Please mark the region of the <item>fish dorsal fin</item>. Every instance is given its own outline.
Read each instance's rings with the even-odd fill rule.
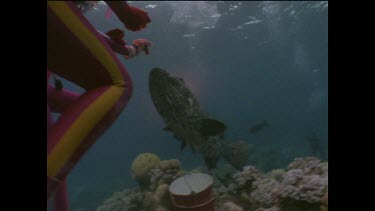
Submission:
[[[204,118],[199,121],[200,125],[200,133],[204,136],[211,136],[222,135],[224,132],[226,128],[226,125],[223,123],[215,119],[209,118]]]

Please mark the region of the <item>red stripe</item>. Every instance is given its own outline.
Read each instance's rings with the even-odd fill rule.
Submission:
[[[56,90],[52,85],[48,84],[47,89],[47,101],[53,112],[56,112],[61,113],[71,104],[79,98],[80,94],[71,91],[66,89]]]
[[[100,87],[94,90],[92,90],[84,94],[65,110],[62,114],[59,119],[51,129],[48,135],[47,152],[47,157],[57,143],[71,126],[74,122],[85,109],[90,105],[102,94],[109,89],[108,85],[107,87]]]
[[[56,15],[49,9],[48,11],[47,24],[47,68],[52,72],[86,89],[92,89],[99,86],[111,85],[113,82],[109,74],[103,65],[99,61],[79,39],[66,27],[64,23],[60,21]]]
[[[55,211],[68,211],[69,209],[69,205],[67,191],[67,185],[66,178],[59,186],[56,191],[54,198],[54,205]]]
[[[47,68],[68,80],[90,91],[83,95],[76,101],[66,109],[59,119],[48,133],[47,156],[48,156],[61,138],[73,124],[82,112],[108,89],[109,85],[113,85],[113,81],[109,72],[99,61],[60,20],[48,6],[47,11],[48,16],[47,19]],[[67,164],[58,172],[57,178],[65,178],[73,167],[87,150],[104,132],[116,119],[128,102],[132,93],[132,86],[131,79],[125,68],[117,58],[104,40],[98,34],[92,25],[86,19],[75,7],[71,2],[66,2],[71,9],[87,28],[98,38],[105,48],[112,56],[126,83],[125,92],[114,106],[96,125],[86,137],[82,141],[78,148],[69,159]],[[47,178],[47,195],[55,190],[59,183],[58,183]]]
[[[51,71],[80,86],[86,89],[92,89],[99,86],[112,85],[113,81],[109,72],[93,54],[89,50],[66,26],[53,12],[48,6],[47,11],[48,16],[47,20],[47,68]],[[75,6],[68,2],[68,5],[80,20],[92,33],[101,43],[106,50],[112,55],[113,60],[117,65],[119,71],[126,71],[125,67],[120,62],[105,41],[75,7]]]
[[[81,143],[76,150],[68,160],[66,164],[59,172],[57,175],[58,178],[63,178],[67,176],[70,171],[81,158],[85,153],[113,123],[117,118],[125,107],[129,100],[131,96],[129,92],[125,92],[118,101],[113,107],[96,125],[87,136],[83,139]]]
[[[48,81],[51,75],[51,72],[47,70],[47,84],[48,82]]]
[[[96,125],[91,131],[84,139],[72,155],[64,166],[58,173],[55,178],[65,178],[85,153],[95,142],[112,124],[115,121],[127,104],[132,95],[132,91],[131,82],[129,76],[124,71],[123,76],[128,79],[126,85],[124,93],[113,107]],[[57,188],[58,184],[51,180],[48,180],[47,183],[47,195],[49,195]]]
[[[76,7],[72,2],[67,2],[68,5],[71,9],[78,17],[82,22],[93,34],[103,45],[107,52],[109,52],[117,65],[119,69],[119,72],[128,72],[123,64],[117,57],[113,52],[111,48],[104,39],[92,25],[83,15]]]

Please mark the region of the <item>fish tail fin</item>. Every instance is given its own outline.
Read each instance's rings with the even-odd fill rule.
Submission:
[[[223,152],[222,154],[225,160],[237,169],[241,170],[243,166],[246,166],[248,161],[249,153],[249,146],[246,142],[242,141],[238,141],[230,144],[225,144],[223,147]]]

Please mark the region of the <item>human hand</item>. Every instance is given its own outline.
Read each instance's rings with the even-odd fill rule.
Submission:
[[[131,45],[127,45],[126,48],[127,48],[129,53],[125,55],[124,56],[125,60],[126,59],[134,58],[136,56],[138,56],[141,51],[145,51],[145,54],[148,55],[149,53],[148,49],[152,44],[149,40],[145,39],[137,39],[133,41]]]
[[[137,50],[138,53],[142,51],[145,51],[145,54],[148,55],[149,53],[149,49],[148,49],[152,44],[149,40],[145,39],[138,39],[134,40],[132,44],[136,46]]]
[[[127,14],[126,13],[126,18],[124,19],[126,28],[132,31],[139,31],[146,27],[147,24],[151,22],[151,20],[148,15],[148,13],[140,9],[135,7],[129,6],[129,10]]]

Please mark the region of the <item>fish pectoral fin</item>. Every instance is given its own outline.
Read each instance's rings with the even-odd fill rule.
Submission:
[[[219,135],[223,134],[226,128],[226,125],[223,123],[215,119],[210,118],[200,119],[200,133],[204,136],[212,136]]]

